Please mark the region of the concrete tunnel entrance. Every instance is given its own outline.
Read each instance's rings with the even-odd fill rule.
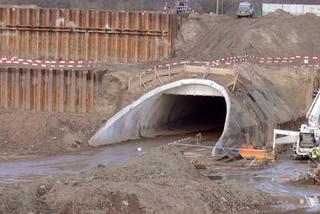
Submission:
[[[206,96],[186,95],[182,95],[164,94],[159,98],[163,100],[162,102],[160,99],[159,103],[164,102],[167,104],[160,107],[154,106],[154,107],[159,115],[159,117],[163,117],[164,121],[155,128],[153,136],[160,135],[166,135],[186,133],[192,133],[196,132],[211,131],[216,133],[214,134],[221,136],[224,126],[226,114],[226,103],[223,97]],[[155,122],[150,121],[149,124],[153,124]],[[151,116],[150,120],[156,119]],[[151,114],[155,114],[152,110]]]
[[[190,133],[208,131],[215,131],[218,135],[218,139],[223,136],[228,122],[229,122],[230,100],[229,96],[224,87],[210,80],[196,79],[184,79],[161,86],[147,93],[137,100],[120,111],[106,122],[107,123],[90,139],[89,144],[95,146],[110,144],[124,141],[137,139],[145,137],[149,138],[161,135],[170,135],[184,133]]]

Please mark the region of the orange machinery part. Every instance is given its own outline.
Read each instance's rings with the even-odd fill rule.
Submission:
[[[239,153],[243,158],[254,157],[258,160],[262,160],[266,158],[267,154],[266,156],[267,150],[257,150],[251,145],[247,145],[245,144],[240,147]]]

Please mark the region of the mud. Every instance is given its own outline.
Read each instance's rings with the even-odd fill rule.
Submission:
[[[70,174],[76,175],[87,169],[93,168],[100,164],[105,165],[123,165],[130,160],[155,147],[168,144],[170,142],[181,137],[182,136],[171,136],[173,137],[157,138],[157,140],[151,139],[144,139],[139,141],[129,142],[125,142],[118,145],[112,145],[105,147],[101,147],[93,149],[88,149],[85,151],[78,152],[74,154],[56,155],[48,157],[39,157],[16,161],[8,161],[0,163],[0,183],[5,184],[14,184],[31,182],[37,178],[40,177],[52,175],[63,175]]]
[[[137,144],[133,145],[135,152],[130,149],[123,149],[129,145],[120,145],[101,151],[102,155],[96,152],[95,164],[102,160],[101,164],[93,168],[87,168],[80,170],[72,164],[52,171],[56,174],[49,177],[41,176],[30,184],[14,184],[1,185],[0,210],[4,213],[11,212],[24,213],[28,212],[41,213],[95,213],[99,212],[118,213],[250,213],[283,213],[316,212],[320,211],[319,205],[314,202],[319,194],[319,190],[314,187],[307,188],[298,184],[293,185],[292,181],[296,181],[305,176],[307,164],[295,161],[282,160],[270,166],[262,164],[248,168],[249,162],[244,160],[231,162],[215,161],[207,155],[211,152],[204,149],[190,149],[182,147],[166,146],[150,149],[144,147],[142,153],[135,151]],[[68,167],[74,170],[75,175],[63,175],[64,167],[70,174]],[[206,167],[196,171],[195,160],[202,164]],[[54,168],[55,164],[47,163],[47,169]],[[138,158],[130,159],[137,154]],[[57,168],[61,167],[57,164]]]
[[[273,204],[273,198],[244,183],[218,183],[202,176],[189,161],[185,159],[180,151],[173,147],[161,147],[141,155],[136,159],[131,161],[122,167],[109,167],[101,165],[85,172],[79,176],[66,176],[52,177],[34,182],[30,185],[3,186],[0,197],[0,210],[4,213],[12,212],[23,213],[31,212],[38,213],[64,212],[91,213],[104,212],[125,213],[136,207],[137,213],[230,213],[238,211],[250,211],[255,212]],[[115,194],[119,199],[114,201]]]

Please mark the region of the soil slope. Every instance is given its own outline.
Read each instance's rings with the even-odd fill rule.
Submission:
[[[278,11],[267,16],[251,19],[237,19],[230,17],[205,14],[201,15],[190,15],[182,26],[176,45],[178,57],[196,59],[214,59],[226,56],[249,54],[265,57],[290,56],[301,55],[313,55],[318,56],[320,53],[320,18],[313,15],[293,16],[284,12]]]

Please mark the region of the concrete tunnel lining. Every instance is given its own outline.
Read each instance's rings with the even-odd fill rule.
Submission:
[[[200,132],[207,132],[211,136],[221,135],[225,121],[226,113],[226,106],[225,99],[220,96],[206,96],[180,95],[163,93],[159,98],[154,100],[152,107],[147,111],[143,111],[143,117],[141,120],[140,136],[147,137],[182,134],[192,134]]]
[[[225,133],[226,128],[229,121],[230,113],[230,104],[231,106],[230,98],[226,89],[222,86],[211,80],[195,79],[185,79],[177,81],[156,88],[147,93],[134,102],[129,105],[110,118],[103,127],[99,129],[97,133],[90,139],[89,144],[92,146],[97,146],[111,144],[129,140],[134,140],[143,137],[153,137],[152,128],[164,122],[160,120],[163,116],[156,115],[157,111],[154,110],[161,107],[161,105],[166,105],[166,101],[163,99],[159,99],[165,95],[192,96],[200,96],[223,97],[226,105],[226,113],[223,130],[220,139],[222,138]],[[152,125],[150,121],[154,122]]]

